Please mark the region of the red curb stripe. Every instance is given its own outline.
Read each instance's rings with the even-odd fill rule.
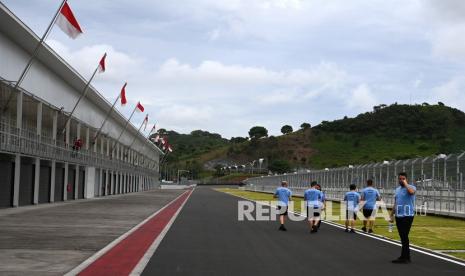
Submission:
[[[192,192],[192,190],[185,193],[176,200],[166,207],[156,215],[128,236],[117,244],[107,252],[92,263],[77,275],[129,275],[144,255],[154,241],[156,239]]]

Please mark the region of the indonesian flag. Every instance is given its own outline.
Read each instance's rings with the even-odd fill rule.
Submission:
[[[121,105],[123,106],[127,104],[126,93],[125,89],[127,85],[127,83],[125,83],[122,88],[120,93]]]
[[[171,147],[172,146],[168,144],[167,149],[170,153],[171,152],[173,151]]]
[[[102,73],[105,72],[105,61],[107,54],[105,53],[103,57],[101,59],[99,63],[98,71]]]
[[[145,132],[148,122],[148,114],[147,114],[143,122],[144,126],[144,130]]]
[[[140,112],[144,112],[144,108],[142,104],[139,102],[138,102],[136,106],[136,111]]]
[[[156,124],[154,124],[149,134],[149,135],[156,131]]]
[[[74,39],[82,33],[82,30],[73,13],[70,7],[66,1],[65,3],[61,9],[57,19],[56,23],[60,28],[61,30],[67,34],[70,38]]]

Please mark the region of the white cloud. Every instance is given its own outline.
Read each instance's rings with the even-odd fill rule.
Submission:
[[[465,99],[464,95],[465,87],[465,77],[461,76],[455,76],[446,82],[432,89],[433,94],[431,96],[429,100],[431,102],[438,102],[440,101],[444,103],[453,107],[458,108],[465,111]]]
[[[460,60],[465,62],[465,42],[461,38],[465,36],[465,17],[463,16],[465,13],[465,1],[459,0],[444,0],[440,1],[428,0],[424,2],[423,10],[425,11],[424,16],[429,22],[431,30],[430,37],[432,45],[433,56],[454,61]]]
[[[104,53],[107,53],[106,64],[106,72],[99,77],[102,79],[108,81],[121,82],[133,75],[139,73],[142,65],[142,61],[140,58],[131,56],[121,51],[116,50],[113,46],[106,44],[100,44],[83,47],[75,51],[72,50],[60,42],[55,40],[50,40],[46,43],[75,68],[79,73],[88,78],[98,65],[99,62]]]
[[[368,86],[365,84],[361,84],[352,91],[351,96],[347,99],[347,103],[350,108],[353,109],[360,111],[364,111],[371,110],[373,106],[377,105],[377,101],[375,97]]]

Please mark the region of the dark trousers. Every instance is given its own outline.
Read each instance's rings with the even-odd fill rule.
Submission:
[[[409,237],[409,233],[413,222],[414,216],[407,216],[405,217],[397,217],[395,218],[398,231],[401,240],[402,246],[402,250],[401,257],[399,258],[406,259],[410,259]]]

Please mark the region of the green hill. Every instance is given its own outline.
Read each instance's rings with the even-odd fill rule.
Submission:
[[[388,106],[384,105],[376,106],[372,112],[363,113],[353,118],[345,118],[330,122],[324,121],[319,125],[306,129],[301,129],[292,133],[280,136],[248,140],[237,138],[226,140],[219,135],[201,131],[195,131],[188,135],[169,132],[170,141],[176,150],[171,159],[172,164],[181,168],[195,163],[199,171],[205,163],[204,169],[212,169],[215,165],[234,164],[242,164],[264,157],[271,164],[278,161],[286,163],[292,168],[319,168],[332,167],[369,162],[427,156],[432,154],[457,152],[465,150],[465,113],[459,110],[445,106],[440,103],[436,105],[401,105],[395,104]]]

